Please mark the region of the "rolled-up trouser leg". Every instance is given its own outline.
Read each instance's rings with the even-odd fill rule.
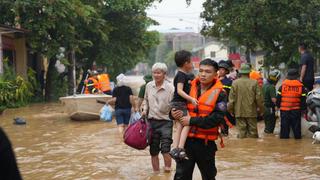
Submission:
[[[246,138],[247,136],[247,122],[246,118],[237,118],[237,126],[239,133],[238,137],[241,138]]]
[[[173,141],[172,136],[173,122],[171,121],[166,121],[162,126],[160,129],[160,149],[162,154],[171,152],[170,151],[171,145]]]
[[[258,138],[257,122],[257,118],[255,117],[248,117],[250,118],[246,118],[248,123],[248,134],[247,136],[251,138]]]

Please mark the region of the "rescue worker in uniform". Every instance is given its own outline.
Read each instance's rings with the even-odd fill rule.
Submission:
[[[184,148],[185,148],[188,159],[183,159],[176,162],[176,173],[174,177],[175,180],[192,180],[193,171],[196,163],[200,171],[203,180],[214,180],[217,173],[217,170],[215,164],[215,155],[217,148],[215,141],[219,136],[219,125],[223,123],[226,110],[227,96],[223,89],[223,85],[217,77],[218,64],[214,61],[210,59],[206,59],[200,62],[199,72],[199,76],[191,82],[190,96],[198,99],[199,104],[196,106],[191,103],[187,104],[189,115],[184,116],[182,111],[173,109],[171,113],[174,119],[180,119],[181,124],[185,126],[191,126]]]
[[[289,69],[288,72],[287,77],[282,83],[278,90],[277,97],[277,105],[280,109],[281,122],[280,131],[280,138],[285,139],[289,138],[290,128],[293,130],[294,138],[297,139],[301,139],[301,119],[302,111],[306,111],[306,97],[307,89],[303,86],[302,82],[298,80],[299,76],[299,71],[296,69]]]
[[[262,89],[263,83],[263,78],[260,71],[258,71],[252,70],[249,75],[249,78],[257,81],[260,88],[261,87]]]
[[[143,105],[144,107],[143,103],[145,92],[145,90],[147,83],[151,82],[153,80],[152,75],[148,74],[145,74],[143,78],[145,82],[145,84],[143,84],[140,88],[138,96],[139,100],[138,98],[138,107],[141,113],[142,111],[143,113]]]
[[[90,77],[85,81],[85,94],[95,94],[99,93],[100,90],[98,89],[100,88],[99,85],[98,79],[97,77],[98,73],[97,71],[93,71],[90,73]]]
[[[237,127],[239,131],[238,138],[244,138],[248,137],[251,138],[258,138],[257,123],[257,115],[262,116],[264,108],[263,105],[263,99],[261,89],[258,84],[256,80],[249,79],[250,67],[248,64],[242,64],[239,72],[241,75],[241,77],[233,82],[229,96],[228,111],[236,117]]]
[[[264,132],[268,134],[272,134],[274,131],[275,126],[276,122],[276,118],[275,114],[276,108],[275,110],[276,104],[276,87],[275,87],[277,83],[280,78],[280,74],[281,74],[279,70],[274,70],[269,73],[267,81],[263,86],[262,90],[263,92],[264,102],[264,106],[265,110],[263,118],[265,123],[265,127]]]
[[[232,69],[233,65],[231,61],[230,60],[226,61],[222,60],[218,62],[219,70],[219,78],[228,97],[232,84],[233,81],[229,78],[228,79],[227,74],[229,74]],[[222,133],[225,135],[228,135],[229,127],[230,126],[231,128],[234,124],[235,126],[235,119],[230,113],[226,112],[226,117],[225,115],[226,122],[227,123],[223,125]]]
[[[261,72],[262,71],[257,71],[252,69],[250,73],[249,76],[250,79],[255,80],[257,81],[260,88],[264,87],[263,86],[263,78]],[[263,120],[263,116],[258,115],[257,120],[258,121],[259,121]],[[251,65],[250,63],[250,67],[252,68]]]
[[[106,73],[102,73],[104,72],[100,73],[97,77],[99,83],[100,91],[102,91],[104,94],[111,95],[111,89],[109,75]]]

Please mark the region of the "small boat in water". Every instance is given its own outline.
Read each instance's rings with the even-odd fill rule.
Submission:
[[[78,95],[73,95],[59,98],[59,99],[62,103],[64,105],[65,109],[69,115],[69,117],[73,120],[81,121],[94,120],[99,120],[100,118],[100,111],[104,104],[100,103],[97,103],[97,99],[99,101],[107,101],[112,98],[112,96],[103,94],[76,94]]]

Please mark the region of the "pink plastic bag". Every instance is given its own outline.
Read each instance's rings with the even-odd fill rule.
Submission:
[[[151,138],[152,130],[150,125],[147,121],[142,118],[140,119],[134,123],[129,125],[124,134],[124,142],[129,146],[136,149],[141,150],[145,149],[150,143],[151,142]]]

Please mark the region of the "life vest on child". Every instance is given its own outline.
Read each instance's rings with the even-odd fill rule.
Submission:
[[[296,80],[289,80],[287,79],[283,81],[281,91],[281,96],[280,110],[285,111],[295,110],[299,110],[300,108],[301,98],[303,89],[303,85],[300,81]]]
[[[208,90],[205,92],[199,97],[197,97],[197,84],[199,81],[199,77],[191,82],[190,96],[194,98],[198,99],[198,106],[194,106],[192,103],[188,103],[187,106],[189,114],[191,117],[195,117],[199,116],[201,117],[208,116],[215,108],[216,103],[220,93],[223,89],[223,86],[219,79],[214,81],[216,81],[214,85]],[[191,126],[188,136],[188,137],[195,138],[203,139],[207,142],[208,140],[213,141],[219,138],[219,127],[216,127],[208,129],[203,129],[195,126]]]
[[[106,91],[110,91],[111,90],[110,81],[108,74],[100,74],[102,75],[98,75],[98,79],[100,86],[100,90],[104,92]]]
[[[94,94],[95,90],[98,89],[99,89],[99,85],[98,80],[94,79],[96,78],[91,77],[84,81],[86,87],[85,90],[85,94]],[[89,88],[89,87],[93,87],[92,91],[90,93]]]

